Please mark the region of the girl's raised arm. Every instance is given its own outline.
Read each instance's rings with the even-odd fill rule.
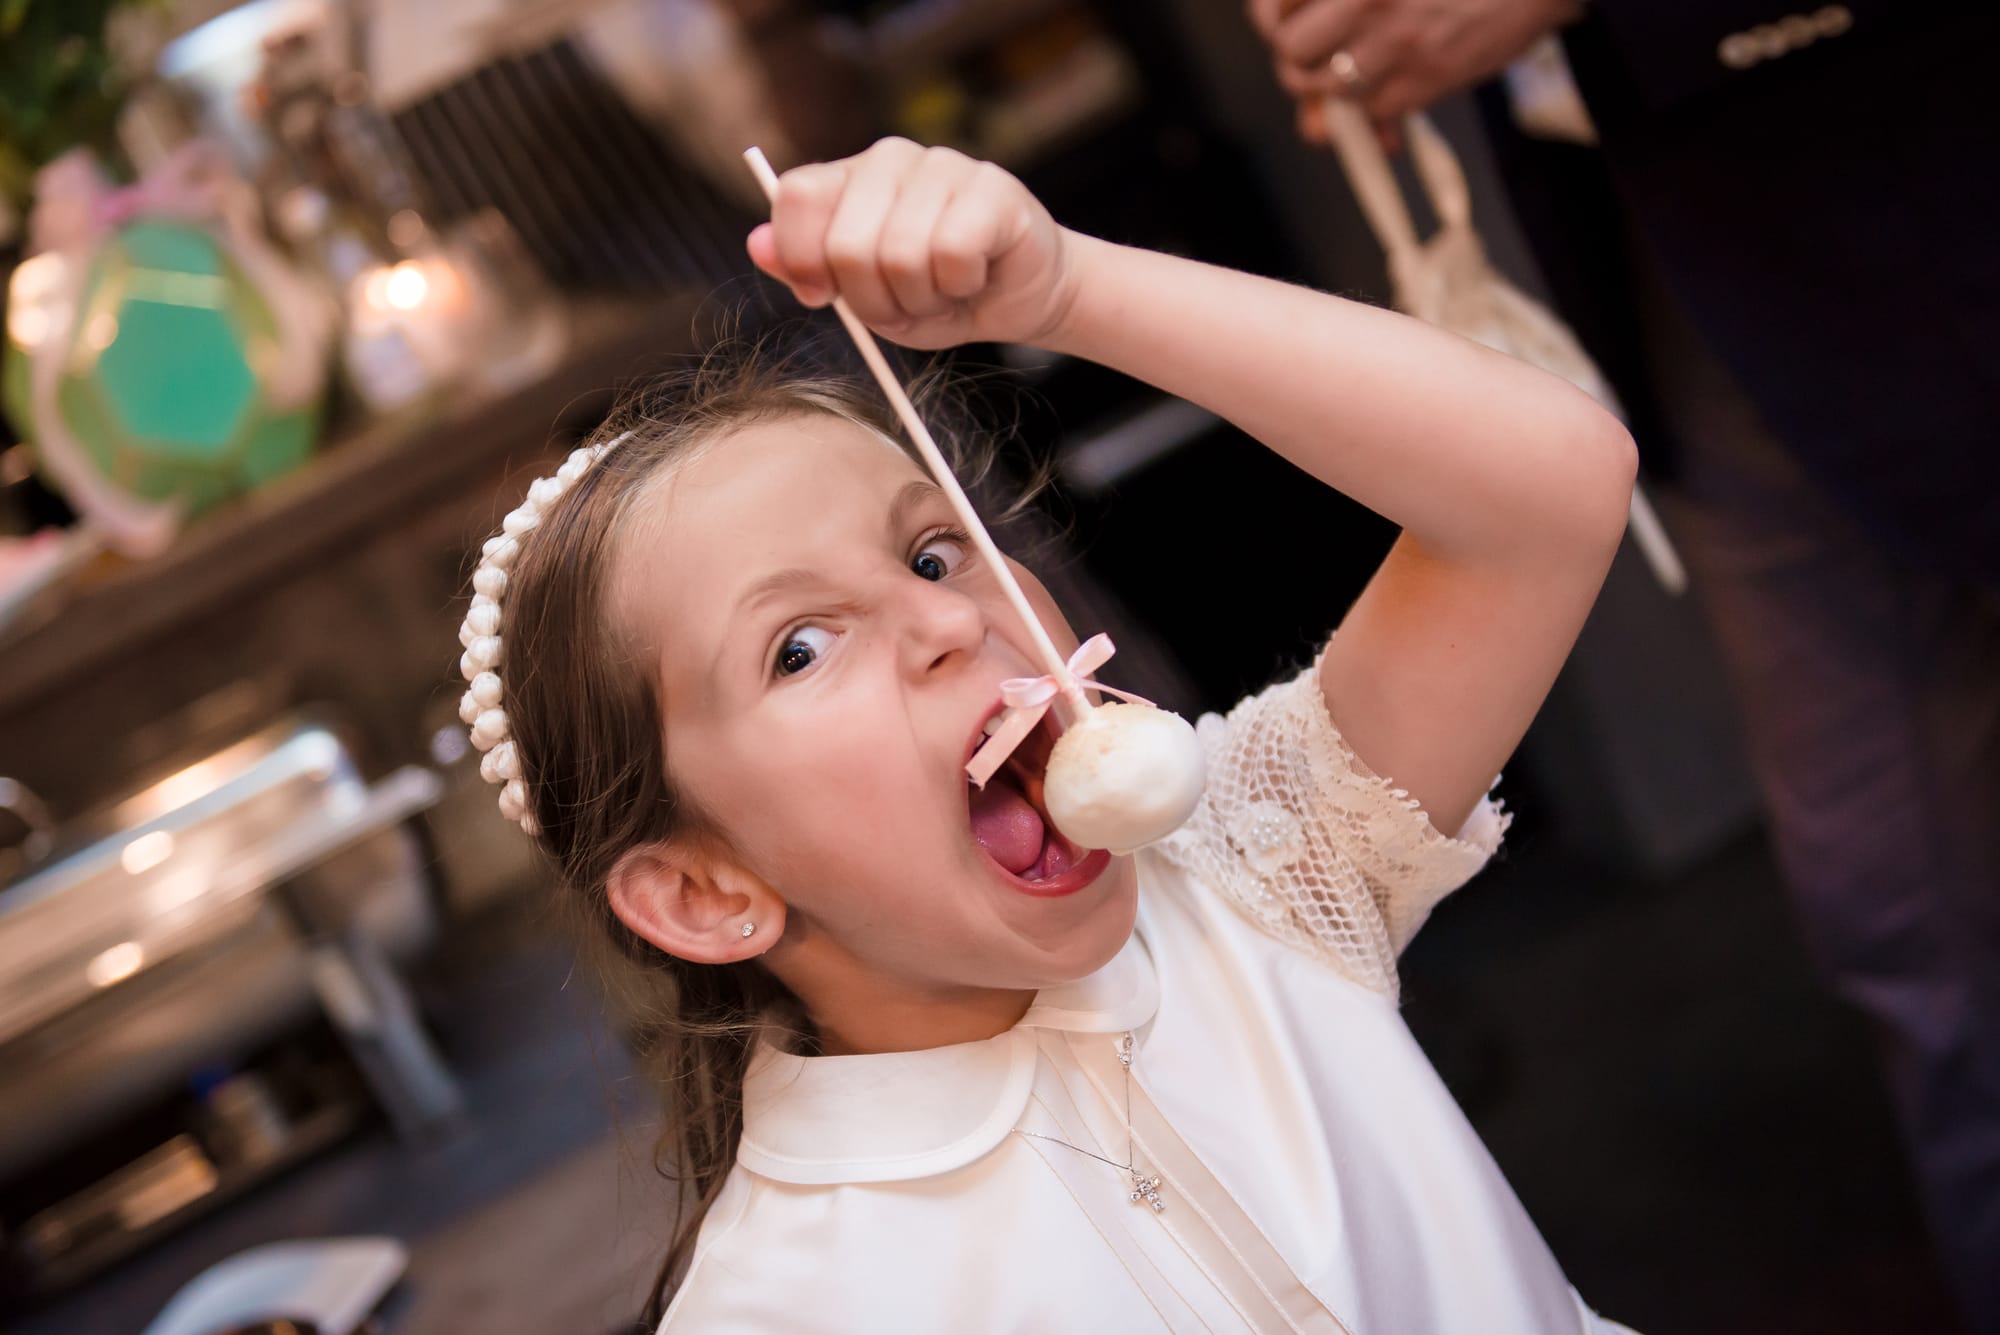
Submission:
[[[1319,671],[1329,711],[1359,758],[1417,798],[1442,833],[1454,833],[1490,785],[1541,704],[1597,595],[1623,531],[1637,458],[1623,425],[1581,392],[1554,376],[1398,314],[1268,280],[1076,236],[1072,245],[1074,298],[1047,345],[1119,369],[1214,411],[1304,470],[1400,525],[1404,531],[1329,643]]]

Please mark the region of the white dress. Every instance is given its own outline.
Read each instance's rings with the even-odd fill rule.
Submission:
[[[949,1332],[1305,1331],[1373,1335],[1589,1335],[1618,1330],[1579,1301],[1525,1212],[1404,1025],[1396,1005],[1395,959],[1435,903],[1480,868],[1498,844],[1507,820],[1488,800],[1454,840],[1438,835],[1414,801],[1367,772],[1336,733],[1311,670],[1199,725],[1210,761],[1210,788],[1198,815],[1168,842],[1139,854],[1140,912],[1132,940],[1096,975],[1042,992],[1017,1027],[989,1040],[909,1053],[803,1058],[766,1049],[752,1062],[739,1159],[703,1226],[689,1271],[662,1323],[662,1332]],[[1160,1211],[1133,1199],[1130,1174],[1030,1131],[1124,1162],[1128,1092],[1137,1167],[1159,1180]],[[1135,1040],[1128,1088],[1118,1049],[1128,1031]]]

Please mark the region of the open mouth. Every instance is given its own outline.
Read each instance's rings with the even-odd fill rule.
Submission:
[[[1058,734],[1052,710],[981,789],[967,783],[971,827],[975,843],[1016,888],[1028,894],[1047,896],[1069,894],[1091,883],[1111,861],[1109,852],[1082,849],[1059,833],[1048,817],[1043,798],[1043,777]]]

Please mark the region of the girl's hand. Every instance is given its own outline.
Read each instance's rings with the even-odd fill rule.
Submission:
[[[748,253],[759,268],[788,285],[805,306],[822,307],[838,294],[875,332],[909,347],[935,349],[976,341],[1037,343],[1048,339],[1061,325],[1072,301],[1069,238],[1020,182],[1003,170],[946,148],[924,148],[905,139],[887,138],[848,160],[799,167],[782,175],[771,222],[759,226],[748,236]]]

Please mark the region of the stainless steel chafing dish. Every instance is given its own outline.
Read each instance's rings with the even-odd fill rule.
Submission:
[[[0,889],[0,1177],[31,1165],[146,1099],[173,1089],[199,1067],[226,1065],[320,1009],[349,1042],[379,1098],[404,1126],[455,1110],[457,1092],[429,1049],[391,965],[423,948],[437,931],[423,848],[409,822],[440,795],[435,773],[412,766],[369,785],[335,731],[318,717],[295,716],[172,774],[59,833],[53,850]]]

